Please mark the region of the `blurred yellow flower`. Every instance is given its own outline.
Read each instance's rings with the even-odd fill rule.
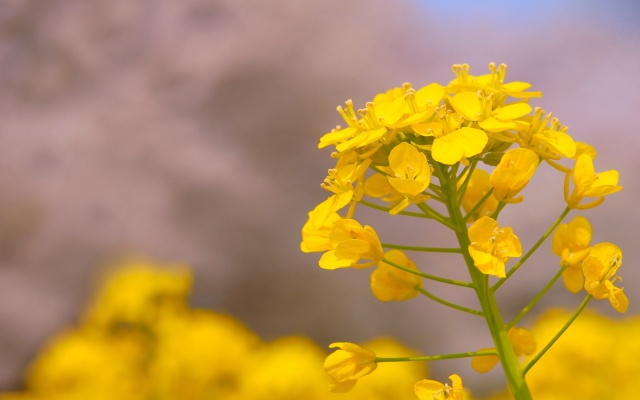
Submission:
[[[580,216],[576,216],[569,224],[562,224],[557,227],[552,240],[552,249],[553,253],[561,257],[560,263],[561,267],[567,264],[568,268],[564,270],[562,276],[565,287],[571,292],[576,293],[582,289],[584,284],[584,275],[582,269],[582,262],[591,250],[590,243],[592,235],[592,229],[588,220],[584,217]]]
[[[337,342],[329,345],[329,348],[339,348],[324,359],[324,369],[331,379],[330,389],[334,392],[341,392],[350,390],[355,384],[357,380],[371,373],[377,368],[376,355],[374,351],[363,348],[355,344],[347,342]]]
[[[380,261],[377,268],[371,273],[371,289],[377,299],[381,301],[402,301],[410,299],[418,295],[417,287],[422,287],[422,279],[418,276],[399,269],[384,262]],[[384,254],[384,258],[403,266],[412,270],[419,271],[412,259],[411,261],[401,250],[391,250]]]
[[[481,169],[475,168],[472,173],[463,198],[461,203],[463,208],[468,214],[478,203],[492,188],[490,181],[490,177],[488,173]],[[493,196],[489,196],[485,201],[474,213],[468,220],[470,223],[481,217],[491,215],[498,205],[498,201]],[[462,183],[466,177],[466,175],[458,182]]]
[[[448,377],[452,381],[452,385],[444,384],[434,380],[421,380],[415,384],[415,393],[420,400],[464,400],[466,396],[465,395],[461,379],[456,373]]]

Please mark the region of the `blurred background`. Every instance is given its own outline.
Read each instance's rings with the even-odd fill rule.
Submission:
[[[351,97],[358,108],[376,94],[408,81],[417,86],[452,80],[451,64],[469,63],[473,74],[486,74],[489,61],[508,64],[508,80],[528,81],[545,96],[530,103],[555,113],[575,139],[593,144],[598,151],[595,170],[619,169],[624,190],[586,213],[594,225],[594,243],[610,241],[622,247],[625,259],[621,273],[631,305],[628,314],[640,312],[638,226],[640,218],[634,208],[640,195],[640,140],[635,121],[640,103],[640,7],[636,1],[404,1],[368,0],[336,1],[231,0],[145,1],[0,0],[0,390],[19,389],[21,371],[47,337],[74,322],[112,258],[135,253],[160,262],[178,261],[192,266],[196,280],[192,305],[235,314],[266,340],[295,332],[309,335],[322,345],[335,341],[363,341],[379,335],[392,335],[425,354],[468,351],[491,345],[482,319],[453,312],[422,297],[405,303],[379,303],[369,291],[369,270],[322,271],[317,265],[318,255],[299,252],[300,230],[310,210],[328,195],[318,186],[333,163],[329,150],[317,151],[318,137],[342,121],[334,108]],[[561,176],[544,165],[524,193],[526,202],[507,208],[503,214],[528,249],[564,209]],[[558,260],[547,243],[498,295],[508,315],[515,315],[556,271]],[[384,241],[450,245],[437,224],[398,226],[398,220],[366,211],[361,219],[378,230]],[[436,380],[457,372],[479,394],[502,386],[499,370],[483,377],[471,371],[467,361],[445,361],[431,365]],[[461,261],[452,255],[419,257],[422,270],[456,276]],[[551,305],[577,306],[583,297],[570,295],[559,283],[532,316]],[[473,305],[473,292],[428,284],[435,293]],[[606,301],[590,305],[610,315],[616,314]]]

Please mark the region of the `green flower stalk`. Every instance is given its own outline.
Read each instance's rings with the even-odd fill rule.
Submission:
[[[527,90],[532,86],[525,82],[505,82],[506,66],[491,63],[489,75],[470,76],[468,65],[453,65],[455,78],[445,86],[435,83],[416,89],[407,83],[378,95],[362,109],[356,110],[351,100],[337,110],[347,124],[320,137],[319,149],[334,145],[337,162],[321,186],[333,194],[312,211],[302,230],[301,251],[323,253],[318,264],[325,269],[377,267],[371,275],[371,289],[380,301],[404,301],[423,295],[439,304],[484,318],[493,344],[477,351],[429,356],[380,358],[354,344],[341,343],[325,364],[334,391],[345,391],[353,387],[361,376],[373,373],[378,362],[421,361],[469,357],[476,372],[486,372],[499,362],[515,400],[533,399],[525,374],[569,326],[585,306],[580,307],[551,341],[523,369],[519,357],[535,355],[536,338],[525,328],[515,326],[551,288],[560,277],[571,292],[577,293],[584,287],[588,299],[608,299],[616,311],[625,312],[629,303],[622,289],[614,285],[620,278],[615,274],[621,265],[622,253],[614,244],[606,243],[590,246],[591,226],[585,217],[577,217],[570,224],[559,225],[570,211],[588,209],[602,204],[605,196],[619,191],[617,170],[595,173],[593,162],[596,152],[591,146],[574,141],[556,117],[528,104],[530,99],[540,97],[542,93]],[[499,223],[500,212],[506,207],[522,207],[523,191],[534,179],[537,170],[543,163],[565,174],[564,195],[567,207],[525,254],[514,228]],[[553,252],[561,258],[559,270],[549,271],[549,280],[514,319],[506,320],[494,295],[559,226],[553,241]],[[414,217],[439,229],[450,229],[458,240],[447,248],[418,245],[391,244],[381,241],[374,229],[357,221],[356,213],[358,204],[387,213],[401,223],[403,218]],[[462,281],[434,275],[422,270],[411,259],[409,252],[431,252],[450,253],[469,274],[469,280]],[[454,374],[451,378],[453,386],[435,381],[420,381],[415,388],[418,398],[463,399],[467,396],[460,377]],[[475,290],[480,306],[479,310],[470,309],[434,295],[423,287],[423,278],[463,290]],[[512,267],[508,267],[511,258],[519,259]]]

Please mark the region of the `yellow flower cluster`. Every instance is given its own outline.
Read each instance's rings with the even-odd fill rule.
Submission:
[[[615,274],[622,264],[622,250],[610,243],[591,244],[591,226],[584,217],[578,217],[568,224],[560,223],[573,210],[583,210],[599,206],[607,196],[620,190],[617,170],[595,173],[596,150],[591,146],[574,140],[559,120],[540,108],[531,108],[528,100],[541,96],[541,92],[529,91],[530,83],[506,80],[506,66],[490,63],[488,75],[470,75],[468,65],[453,65],[455,78],[445,86],[434,82],[418,89],[407,83],[377,95],[357,111],[351,99],[337,109],[347,126],[339,126],[320,137],[318,148],[336,146],[331,156],[338,160],[322,185],[332,195],[310,212],[302,231],[301,251],[322,253],[318,264],[324,269],[377,267],[370,277],[372,293],[381,301],[404,301],[421,294],[447,307],[485,318],[495,346],[471,352],[418,357],[422,360],[472,357],[472,368],[485,373],[500,361],[511,391],[518,399],[532,399],[525,376],[592,299],[607,299],[616,311],[625,312],[629,306],[624,290],[615,284],[622,279]],[[524,201],[523,192],[542,163],[564,174],[564,211],[532,247],[525,252],[513,228],[499,224],[498,217],[504,208]],[[540,247],[556,228],[551,251],[561,257],[561,268],[511,321],[504,321],[495,293]],[[554,339],[525,365],[520,365],[519,357],[531,355],[536,351],[536,341],[530,332],[515,326],[541,299],[561,277],[569,291],[576,293],[584,288],[587,294],[575,313]],[[386,212],[390,215],[419,218],[440,224],[454,233],[457,243],[451,248],[424,246],[418,235],[414,235],[418,245],[395,244],[381,240],[374,228],[356,221],[356,206],[363,206]],[[347,391],[360,378],[370,373],[383,361],[417,361],[398,358],[385,360],[353,343],[335,343],[339,349],[326,360],[335,391]],[[432,275],[417,266],[405,252],[459,253],[469,274],[470,282]],[[480,309],[473,309],[435,296],[423,283],[423,279],[475,290]],[[426,380],[415,387],[420,398],[460,399],[462,395],[461,378],[451,375],[452,386]],[[510,258],[521,258],[508,269]]]
[[[58,334],[47,343],[28,368],[25,375],[25,391],[0,394],[0,400],[205,400],[217,399],[234,400],[341,400],[416,400],[412,384],[429,375],[425,363],[389,363],[378,368],[375,379],[362,379],[358,386],[348,394],[333,394],[328,389],[330,379],[322,368],[327,353],[310,339],[299,335],[282,337],[266,343],[240,322],[231,316],[207,310],[190,308],[186,301],[191,289],[191,275],[186,267],[175,265],[159,266],[143,260],[130,260],[106,278],[79,324]],[[413,351],[389,338],[379,338],[365,344],[370,353],[415,356]],[[348,366],[348,360],[341,363]]]

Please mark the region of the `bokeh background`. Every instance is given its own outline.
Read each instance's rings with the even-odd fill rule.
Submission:
[[[640,312],[637,200],[640,196],[640,142],[636,119],[640,105],[640,7],[636,1],[447,1],[327,0],[319,1],[249,0],[129,1],[0,0],[0,390],[20,388],[20,372],[47,337],[74,322],[112,259],[133,253],[162,262],[179,261],[192,266],[196,280],[192,304],[235,314],[266,339],[293,333],[307,334],[320,343],[367,340],[378,335],[391,335],[426,354],[474,350],[491,344],[482,320],[453,312],[425,299],[389,304],[377,302],[368,289],[368,271],[325,271],[317,267],[318,254],[299,253],[300,231],[309,211],[328,194],[318,187],[334,160],[315,147],[319,136],[341,122],[334,108],[351,97],[358,107],[378,93],[408,81],[416,86],[452,80],[451,64],[470,63],[473,74],[486,74],[489,61],[509,64],[508,79],[530,81],[545,96],[530,103],[555,113],[576,139],[593,144],[598,150],[596,170],[619,169],[624,190],[585,214],[594,223],[594,242],[610,241],[622,247],[626,263],[620,271],[631,304],[628,314]],[[564,208],[561,175],[544,167],[524,192],[526,202],[506,209],[503,215],[528,248]],[[556,271],[558,261],[547,243],[498,297],[508,314],[515,315]],[[397,226],[398,220],[364,211],[363,219],[378,229],[386,242],[449,243],[438,225]],[[433,376],[440,380],[457,371],[479,395],[502,386],[499,372],[480,377],[463,361],[445,361],[432,365]],[[455,257],[423,256],[418,264],[428,272],[457,275],[460,263]],[[574,307],[581,301],[558,285],[535,313],[552,304]],[[473,293],[430,285],[433,292],[473,305]],[[608,304],[591,304],[609,315],[615,314]]]

